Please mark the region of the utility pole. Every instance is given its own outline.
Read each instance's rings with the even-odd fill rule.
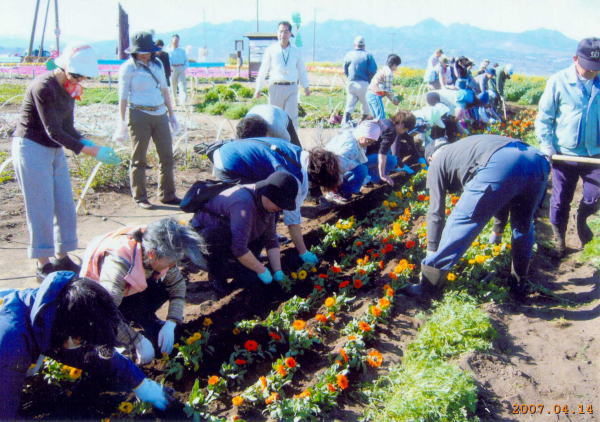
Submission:
[[[259,32],[259,0],[256,0],[256,32]]]
[[[40,0],[36,0],[36,5],[34,14],[34,18],[32,28],[29,46],[27,55],[30,56],[32,55],[33,44],[34,40],[38,14],[40,2]]]
[[[55,10],[55,27],[56,47],[56,51],[59,55],[60,53],[60,47],[59,43],[60,35],[59,21],[58,4],[58,0],[54,0]]]
[[[47,5],[44,20],[42,33],[41,37],[40,46],[38,50],[38,57],[42,57],[43,56],[44,46],[45,33],[48,19],[49,12],[49,8],[51,0],[47,0]]]
[[[313,48],[312,61],[315,62],[316,41],[316,8],[314,8],[313,11],[314,12],[313,17]]]

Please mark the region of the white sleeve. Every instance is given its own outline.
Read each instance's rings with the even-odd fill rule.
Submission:
[[[308,194],[308,183],[306,175],[304,178],[304,182],[300,183],[297,178],[296,180],[299,186],[298,191],[296,198],[296,208],[290,211],[284,210],[283,215],[284,224],[289,225],[297,224],[301,224],[302,220],[300,211],[303,203]]]

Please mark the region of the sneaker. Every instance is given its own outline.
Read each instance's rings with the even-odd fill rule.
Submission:
[[[74,272],[78,274],[82,268],[71,260],[68,255],[64,257],[59,259],[51,258],[51,261],[54,267],[54,271],[70,271]]]
[[[341,195],[337,193],[330,191],[329,190],[324,196],[327,201],[340,205],[344,205],[348,203],[348,200]]]
[[[41,284],[45,278],[46,276],[55,271],[54,265],[51,262],[46,264],[42,267],[40,269],[39,265],[36,270],[36,274],[37,282]]]
[[[150,201],[146,200],[140,200],[142,201],[137,201],[136,203],[138,207],[143,209],[150,210],[154,209],[154,205],[148,202]]]
[[[178,205],[181,203],[181,199],[179,197],[175,196],[173,199],[167,200],[163,200],[159,201],[163,204],[170,205]]]

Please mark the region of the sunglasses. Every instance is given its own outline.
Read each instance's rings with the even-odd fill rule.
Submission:
[[[73,78],[78,80],[89,79],[85,76],[80,74],[74,73],[69,72],[69,75]]]

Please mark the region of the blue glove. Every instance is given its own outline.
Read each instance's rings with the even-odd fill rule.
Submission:
[[[269,284],[273,281],[273,277],[271,273],[268,269],[265,269],[265,271],[261,273],[257,273],[258,278],[265,284]]]
[[[158,346],[160,347],[161,353],[165,353],[170,354],[173,348],[174,342],[174,332],[176,325],[173,321],[167,320],[163,325],[158,334]]]
[[[152,361],[155,355],[154,348],[152,344],[148,339],[141,335],[140,334],[140,339],[135,344],[136,354],[137,360],[136,358],[136,363],[141,364],[146,364]]]
[[[104,146],[101,146],[96,156],[96,159],[101,162],[108,165],[117,165],[121,163],[121,160],[112,148]]]
[[[319,261],[316,255],[310,251],[306,251],[305,253],[299,255],[299,256],[303,261],[305,263],[309,264],[316,265]]]
[[[426,159],[422,157],[421,156],[418,160],[419,163],[426,166],[424,167],[427,168],[428,168],[428,165]]]
[[[279,270],[275,272],[273,276],[274,280],[278,282],[282,281],[284,279],[285,275],[282,270]]]
[[[150,403],[156,408],[163,410],[167,407],[168,401],[167,397],[164,391],[162,386],[156,382],[147,378],[145,378],[139,386],[133,390],[137,397],[142,401]]]
[[[407,165],[406,164],[400,169],[410,175],[414,174],[415,172],[414,170]]]
[[[81,139],[80,142],[81,143],[85,146],[88,147],[95,147],[96,145],[95,143],[90,140],[86,139]]]

